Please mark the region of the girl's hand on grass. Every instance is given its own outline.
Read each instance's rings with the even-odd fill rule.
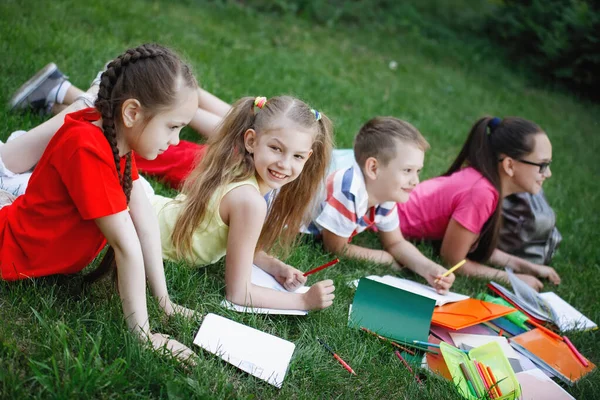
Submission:
[[[289,291],[293,291],[306,284],[307,278],[303,276],[303,272],[295,268],[283,263],[281,263],[274,276],[274,277],[285,289]]]
[[[191,319],[198,319],[202,316],[195,311],[175,303],[170,300],[165,302],[161,301],[160,305],[164,312],[167,316],[180,315],[186,318]]]
[[[328,307],[332,305],[335,295],[333,294],[335,287],[332,280],[324,280],[312,285],[308,292],[304,293],[305,309],[310,310],[323,309]]]
[[[537,277],[547,279],[554,284],[557,285],[561,283],[561,279],[557,272],[556,272],[554,268],[548,266],[533,264],[531,268]]]
[[[539,292],[543,287],[543,285],[541,281],[535,277],[531,275],[523,274],[515,274],[518,278],[522,280],[531,287],[535,290]]]
[[[171,355],[175,357],[180,361],[193,366],[197,365],[197,356],[190,348],[176,340],[172,339],[168,336],[160,333],[151,333],[149,337],[151,344],[154,349]]]

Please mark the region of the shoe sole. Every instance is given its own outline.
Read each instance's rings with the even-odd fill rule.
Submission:
[[[57,65],[53,63],[49,63],[43,68],[39,71],[31,78],[20,87],[10,100],[9,105],[12,112],[19,108],[24,100],[34,91],[51,75],[58,70]]]

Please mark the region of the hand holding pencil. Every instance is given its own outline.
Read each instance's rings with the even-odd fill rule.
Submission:
[[[435,275],[432,274],[427,280],[430,285],[436,289],[438,293],[442,294],[446,294],[449,290],[453,283],[455,279],[453,272],[455,271],[466,263],[466,260],[462,260],[454,266],[448,270],[438,265],[439,269],[435,273]]]
[[[293,291],[304,285],[306,283],[307,279],[300,270],[286,264],[281,263],[273,275],[276,280],[288,291]]]

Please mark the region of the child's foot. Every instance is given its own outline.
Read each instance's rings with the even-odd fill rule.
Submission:
[[[50,63],[43,68],[18,89],[11,99],[9,104],[12,111],[25,111],[29,110],[43,114],[49,113],[54,103],[61,103],[63,99],[59,99],[61,92],[63,98],[66,91],[63,86],[68,83],[67,78],[57,67],[55,63]]]

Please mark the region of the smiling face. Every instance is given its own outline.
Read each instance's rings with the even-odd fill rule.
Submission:
[[[549,165],[542,174],[540,171],[540,167],[535,165],[528,164],[522,161],[532,162],[538,164],[550,162],[552,158],[552,146],[548,137],[545,133],[538,133],[533,136],[533,150],[528,154],[519,159],[523,161],[513,160],[511,164],[512,174],[511,180],[514,187],[513,192],[527,192],[531,194],[537,194],[542,188],[543,182],[552,175]],[[502,165],[501,168],[506,166]]]
[[[246,150],[253,155],[254,164],[261,193],[265,194],[273,189],[277,189],[294,180],[300,175],[308,159],[312,154],[312,147],[315,134],[284,118],[273,124],[273,127],[263,132],[257,132],[253,129],[248,129],[245,133],[244,137]]]
[[[177,93],[174,104],[166,110],[159,112],[150,118],[137,100],[133,99],[126,100],[123,105],[123,127],[126,148],[133,150],[144,159],[152,160],[165,151],[169,146],[178,144],[180,130],[191,121],[198,107],[198,97],[196,89],[183,86]]]
[[[424,151],[412,143],[408,143],[400,140],[395,140],[395,157],[392,158],[387,165],[383,165],[372,157],[367,160],[364,167],[365,179],[369,196],[369,201],[370,205],[380,204],[384,202],[391,201],[402,203],[407,202],[412,191],[419,182],[419,175],[424,163]]]

